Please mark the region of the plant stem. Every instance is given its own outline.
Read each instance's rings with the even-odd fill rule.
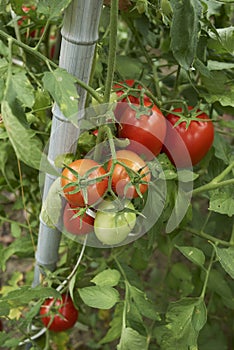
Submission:
[[[234,246],[234,226],[233,224],[232,232],[230,240],[230,245],[233,246]]]
[[[202,231],[199,231],[189,227],[185,227],[184,230],[193,234],[200,237],[201,238],[207,239],[209,241],[213,242],[218,245],[220,244],[221,245],[231,247],[229,246],[234,246],[234,242],[229,242],[219,239],[208,234]]]
[[[38,50],[42,42],[47,34],[48,29],[50,24],[50,22],[48,19],[47,21],[44,28],[43,32],[38,42],[34,48],[34,50]]]
[[[218,183],[211,181],[210,183],[206,184],[194,189],[193,191],[193,195],[196,195],[206,191],[212,190],[225,186],[229,185],[234,184],[234,179],[230,179]]]
[[[125,291],[126,289],[125,296],[124,305],[122,321],[122,333],[125,328],[126,328],[127,310],[127,301],[129,298],[129,288],[128,284],[129,284],[126,276],[124,271],[117,258],[115,256],[114,259],[124,279],[125,285]]]
[[[181,70],[181,66],[179,64],[177,69],[176,76],[174,87],[174,95],[177,95],[179,83],[179,78]]]
[[[79,266],[85,251],[87,239],[87,235],[86,235],[81,251],[79,255],[75,266],[70,274],[56,289],[57,291],[61,292],[61,291],[70,281],[75,274]]]
[[[104,95],[103,99],[103,103],[108,103],[110,99],[110,96],[112,87],[115,68],[116,58],[117,39],[118,17],[118,5],[119,1],[117,0],[112,0],[111,5],[110,26],[109,46],[108,67],[106,81]]]
[[[212,253],[209,264],[207,271],[206,269],[206,274],[205,279],[202,290],[200,297],[200,298],[204,299],[205,297],[206,290],[208,282],[211,269],[214,261],[215,251],[214,246],[212,252]]]
[[[162,99],[161,90],[160,90],[158,73],[156,68],[151,57],[150,56],[142,43],[142,39],[140,38],[139,34],[135,29],[135,28],[131,19],[126,16],[128,15],[124,16],[123,15],[124,19],[132,32],[135,38],[137,43],[141,49],[148,63],[151,67],[152,69],[155,86],[156,93],[159,100],[161,101]]]
[[[193,191],[193,195],[196,195],[203,192],[215,189],[220,187],[229,185],[234,184],[234,179],[230,179],[222,181],[229,173],[233,169],[234,165],[234,162],[231,162],[219,175],[214,178],[208,183],[199,187],[195,188]]]
[[[112,157],[112,159],[116,159],[116,154],[115,145],[113,139],[113,135],[111,130],[110,127],[106,126],[105,128],[106,134],[108,138],[109,143]]]
[[[212,180],[212,182],[217,183],[221,181],[232,169],[233,167],[234,169],[234,161],[230,163],[228,167],[227,165],[227,168]]]

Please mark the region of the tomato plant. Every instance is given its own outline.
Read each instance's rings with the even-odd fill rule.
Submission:
[[[89,159],[80,159],[74,161],[67,167],[62,171],[61,184],[65,196],[68,202],[74,207],[81,207],[87,205],[92,205],[98,201],[101,200],[107,189],[108,184],[108,180],[105,176],[106,172],[102,166],[93,160]]]
[[[115,245],[123,242],[134,227],[136,222],[136,218],[135,209],[133,205],[130,201],[125,199],[123,202],[119,202],[115,201],[107,200],[101,203],[98,207],[94,223],[94,231],[98,239],[104,244],[111,245]]]
[[[26,1],[7,0],[0,3],[0,155],[0,266],[1,272],[0,313],[4,328],[0,335],[1,348],[12,349],[30,347],[37,349],[77,348],[94,349],[175,350],[175,343],[178,349],[221,350],[233,349],[233,315],[234,241],[233,222],[234,210],[233,191],[234,117],[233,1],[176,0],[86,1],[34,0]],[[61,186],[49,186],[60,182],[60,175],[42,166],[42,158],[57,166],[60,159],[84,159],[88,153],[98,164],[80,176],[76,170],[71,169],[69,176],[72,180],[64,186],[72,197],[80,193],[81,213],[88,211],[87,197],[91,198],[94,192],[91,187],[101,184],[107,189],[98,193],[95,211],[99,205],[96,220],[96,231],[86,235],[60,234],[61,213],[65,200]],[[143,196],[131,199],[130,208],[124,208],[125,198],[114,193],[110,172],[105,187],[101,179],[107,177],[107,164],[111,157],[112,164],[119,149],[126,150],[129,137],[131,151],[138,154],[146,163],[150,170],[150,184]],[[80,306],[79,323],[68,333],[47,332],[38,314],[41,304],[51,296],[56,302],[59,291],[68,290],[75,304]],[[169,127],[166,138],[157,134],[163,127],[147,126],[153,113],[151,103],[157,105],[162,112],[173,114],[172,124],[168,118],[163,119]],[[193,129],[197,131],[207,123],[210,128],[191,151],[177,130],[182,129],[183,135]],[[128,116],[129,111],[132,119],[129,129],[122,123],[128,135],[121,137],[120,119]],[[180,112],[172,111],[178,106],[200,106],[187,113],[185,108]],[[49,317],[62,316],[54,301]],[[142,193],[148,181],[132,183]],[[115,103],[118,98],[120,106],[127,107],[120,114],[115,111]],[[88,177],[100,167],[105,169],[101,176]],[[205,110],[211,121],[199,118]],[[101,210],[108,197],[108,209]],[[132,171],[117,163],[122,166],[129,177]],[[148,150],[150,156],[145,158],[143,150]],[[173,122],[178,113],[183,118]],[[55,56],[51,52],[56,41]],[[214,125],[214,141],[210,142]],[[77,123],[77,114],[84,118]],[[99,129],[97,138],[92,132]],[[134,127],[137,122],[143,129]],[[189,124],[188,114],[193,114]],[[132,185],[129,180],[125,190]],[[147,180],[147,175],[143,174],[142,179]],[[47,190],[52,199],[48,201]],[[139,152],[133,149],[138,144]]]
[[[65,228],[68,232],[73,234],[76,235],[80,235],[87,234],[93,231],[93,229],[94,219],[83,210],[75,208],[71,208],[71,207],[68,202],[64,208],[63,217],[63,223]]]
[[[144,103],[146,108],[141,112],[141,109],[136,108],[132,106],[128,106],[124,112],[120,119],[120,125],[118,129],[118,134],[120,138],[126,138],[130,140],[130,145],[126,148],[140,154],[144,155],[148,160],[152,159],[159,154],[162,148],[165,136],[166,136],[166,121],[164,116],[160,110],[156,105],[151,106],[150,102],[145,101]]]
[[[201,161],[210,149],[213,143],[214,135],[214,127],[212,122],[207,114],[199,110],[194,111],[193,107],[189,106],[187,111],[194,112],[190,115],[179,117],[183,112],[183,108],[177,108],[167,115],[168,124],[166,137],[165,140],[165,153],[167,154],[177,167],[185,167],[191,165],[189,164],[195,165]],[[185,147],[189,154],[190,158],[189,160],[185,153]],[[176,137],[178,133],[180,138]]]
[[[62,299],[57,299],[52,298],[46,299],[42,306],[41,305],[40,312],[41,320],[45,327],[52,331],[57,332],[61,332],[69,329],[74,326],[78,319],[78,310],[76,309],[70,296],[66,294],[62,294]]]
[[[147,191],[148,187],[148,183],[150,180],[150,172],[148,167],[144,161],[135,153],[131,151],[127,150],[120,150],[116,152],[116,158],[117,162],[114,166],[111,181],[112,187],[114,191],[118,196],[125,197],[130,199],[140,196]],[[108,172],[112,168],[113,162],[116,160],[110,159],[107,166]]]

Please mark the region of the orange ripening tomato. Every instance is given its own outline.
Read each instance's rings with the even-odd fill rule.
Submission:
[[[116,152],[116,159],[131,169],[130,174],[123,165],[117,163],[114,167],[112,177],[112,186],[113,190],[117,195],[121,197],[125,197],[129,199],[138,197],[139,195],[144,193],[147,191],[149,182],[151,177],[148,166],[146,164],[143,159],[140,158],[140,156],[133,152],[128,150],[120,150]],[[107,166],[108,171],[112,168],[113,159],[110,159]],[[138,191],[135,189],[138,188]]]

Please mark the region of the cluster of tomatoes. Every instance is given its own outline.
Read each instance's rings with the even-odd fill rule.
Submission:
[[[136,221],[136,211],[131,201],[132,199],[143,195],[147,190],[150,179],[150,171],[145,161],[137,154],[129,150],[117,150],[115,158],[110,158],[104,166],[93,160],[86,158],[76,160],[63,169],[61,180],[64,195],[67,201],[64,211],[63,217],[64,227],[70,233],[76,235],[81,235],[90,233],[94,231],[97,238],[101,243],[108,245],[115,245],[123,242],[135,225]],[[87,212],[87,208],[91,209],[90,211],[91,215]]]
[[[121,103],[117,104],[114,111],[117,128],[117,139],[129,140],[127,146],[123,149],[117,150],[115,155],[111,155],[102,165],[92,159],[84,158],[73,161],[62,170],[61,184],[66,202],[63,218],[65,230],[74,235],[83,235],[93,232],[100,243],[108,246],[122,244],[136,224],[137,213],[134,207],[134,198],[143,197],[147,192],[151,176],[150,169],[147,162],[155,159],[161,152],[165,152],[174,165],[178,168],[190,167],[196,164],[206,155],[212,144],[214,136],[214,126],[207,114],[191,107],[187,107],[187,113],[190,117],[182,115],[183,108],[177,108],[165,117],[159,108],[152,103],[141,86],[132,80],[128,80],[113,87]],[[126,86],[132,89],[133,93],[125,93]]]

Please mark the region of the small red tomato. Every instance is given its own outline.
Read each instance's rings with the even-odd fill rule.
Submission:
[[[162,148],[164,140],[166,133],[166,120],[164,116],[160,110],[156,105],[151,106],[150,102],[144,101],[145,107],[149,108],[147,113],[138,115],[134,107],[134,109],[129,106],[124,112],[120,120],[120,125],[118,131],[118,136],[121,138],[128,138],[130,141],[130,145],[126,148],[140,155],[144,155],[149,161],[159,154]]]
[[[66,330],[72,328],[78,319],[78,310],[76,309],[70,296],[66,294],[62,294],[62,300],[58,299],[56,300],[53,298],[46,299],[42,306],[41,305],[40,311],[41,319],[45,327],[52,331],[57,332],[61,332]]]
[[[139,195],[136,189],[136,186],[141,194],[145,193],[148,188],[148,183],[151,177],[148,166],[146,164],[137,154],[131,151],[127,150],[120,150],[116,152],[116,159],[131,169],[130,174],[123,165],[117,163],[114,167],[112,177],[112,187],[114,192],[121,197],[125,197],[129,199],[138,197]],[[109,172],[113,163],[112,158],[108,163],[107,168]],[[139,175],[134,175],[134,172],[138,174]]]
[[[212,122],[207,114],[201,111],[197,110],[195,112],[197,116],[195,119],[184,118],[177,126],[180,116],[175,114],[183,112],[182,108],[176,108],[166,117],[168,121],[167,132],[163,149],[175,166],[179,168],[188,167],[192,165],[196,165],[208,152],[212,145],[214,137],[214,127]],[[189,106],[188,109],[189,111],[193,110],[193,107]]]
[[[92,205],[101,200],[105,193],[107,189],[108,185],[108,178],[103,176],[106,174],[105,169],[98,163],[91,159],[80,159],[73,162],[68,167],[72,169],[72,171],[66,168],[62,171],[61,184],[65,196],[68,202],[74,207],[83,207],[86,205]],[[85,201],[85,192],[87,196],[87,204]],[[104,177],[101,180],[100,177]],[[89,183],[86,181],[91,181]]]
[[[80,235],[87,234],[93,231],[94,218],[85,213],[80,216],[75,216],[79,211],[79,210],[71,208],[71,206],[67,203],[64,209],[63,217],[63,221],[65,229],[70,233],[74,234],[75,235]]]

